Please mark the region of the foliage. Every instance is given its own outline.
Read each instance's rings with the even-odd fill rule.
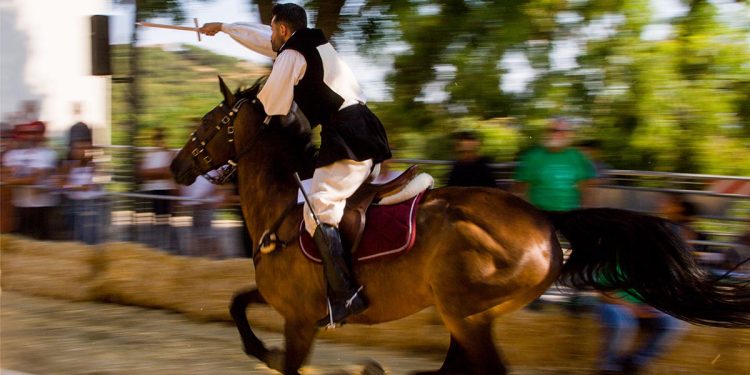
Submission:
[[[579,137],[601,139],[607,161],[615,167],[651,170],[750,175],[750,66],[749,19],[746,5],[738,5],[742,12],[720,16],[718,10],[733,4],[696,0],[683,3],[685,14],[666,19],[654,19],[654,2],[646,0],[569,1],[555,0],[509,1],[371,1],[364,3],[361,11],[347,18],[344,34],[366,37],[360,51],[375,56],[396,51],[392,74],[388,77],[394,103],[389,107],[404,117],[398,127],[439,134],[450,127],[446,118],[425,117],[425,113],[478,118],[513,117],[524,135],[520,147],[527,147],[550,116],[565,115],[580,118],[583,124]],[[528,60],[536,75],[524,92],[505,92],[500,85],[508,70],[499,62],[509,53],[522,53]],[[573,66],[559,67],[551,59],[555,50],[565,43],[579,48]],[[444,88],[448,98],[437,104],[446,109],[459,108],[460,112],[428,110],[426,101],[436,82]],[[673,31],[664,37],[648,38],[647,31],[654,27]]]
[[[314,23],[324,28],[334,42],[346,39],[359,41],[359,51],[379,64],[392,57],[392,70],[387,78],[391,101],[372,104],[388,129],[398,157],[451,157],[449,134],[460,128],[477,128],[485,140],[483,151],[498,161],[512,160],[515,152],[534,144],[550,116],[565,115],[580,119],[579,139],[600,139],[605,161],[616,168],[740,175],[750,175],[750,54],[748,5],[744,2],[695,0],[677,0],[684,11],[656,19],[655,0],[574,0],[433,0],[365,0],[353,2],[300,1],[308,10]],[[193,48],[178,54],[148,49],[142,58],[142,102],[149,107],[139,110],[139,133],[156,126],[168,126],[172,135],[183,134],[181,127],[210,106],[216,95],[214,75],[238,70],[238,62]],[[533,73],[524,90],[512,91],[502,88],[512,72],[502,59],[512,55],[524,57]],[[139,17],[180,16],[179,1],[137,1]],[[265,22],[270,21],[271,0],[249,0],[259,10]],[[556,58],[565,47],[576,53],[568,65],[560,65]],[[247,83],[259,75],[249,74],[239,80]],[[657,29],[666,30],[662,35],[650,36]],[[114,111],[113,120],[125,113]]]
[[[218,81],[217,77],[220,73],[230,87],[250,86],[259,76],[268,73],[266,68],[249,64],[242,60],[220,55],[195,47],[187,47],[177,51],[165,51],[158,47],[141,48],[141,74],[140,81],[143,107],[139,116],[139,129],[134,143],[138,146],[150,146],[149,140],[154,128],[165,128],[169,145],[173,147],[181,147],[192,129],[203,114],[219,103],[222,99],[218,89]],[[112,90],[113,100],[112,119],[114,144],[123,144],[127,137],[125,124],[128,119],[125,98],[125,86],[114,84]],[[116,73],[126,65],[126,46],[115,46],[113,53],[113,62]]]

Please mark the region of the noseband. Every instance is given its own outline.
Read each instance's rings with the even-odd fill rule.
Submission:
[[[213,160],[205,146],[221,131],[225,124],[228,137],[227,141],[231,147],[234,147],[234,122],[239,111],[242,105],[250,100],[241,97],[227,112],[223,101],[219,106],[226,114],[217,125],[213,126],[210,133],[202,140],[197,137],[196,132],[191,133],[191,140],[195,146],[191,152],[195,166],[203,165],[207,167],[208,172],[202,175],[209,181],[214,184],[221,185],[227,182],[237,170],[237,162],[229,159],[225,165],[216,166]],[[214,175],[208,174],[212,171],[217,171]]]

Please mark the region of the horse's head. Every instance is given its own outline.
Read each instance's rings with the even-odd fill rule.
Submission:
[[[220,89],[225,99],[212,110],[203,116],[200,125],[191,133],[187,142],[172,161],[171,170],[175,180],[178,184],[191,185],[199,175],[203,175],[211,182],[221,184],[227,181],[236,170],[238,159],[238,149],[235,145],[235,124],[262,124],[264,114],[255,103],[255,94],[258,90],[259,84],[248,90],[242,95],[235,95],[228,89],[223,80],[219,77]],[[239,131],[244,135],[254,131],[248,126]],[[257,117],[257,121],[249,121],[246,116]],[[243,120],[236,120],[241,116]]]

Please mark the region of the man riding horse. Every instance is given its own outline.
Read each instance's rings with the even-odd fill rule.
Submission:
[[[204,24],[199,32],[212,36],[221,31],[227,34],[244,46],[258,53],[275,59],[271,73],[257,96],[268,116],[286,116],[295,102],[312,126],[321,125],[321,142],[309,195],[311,207],[305,206],[304,211],[305,228],[312,236],[322,256],[328,287],[329,315],[318,321],[319,326],[334,326],[343,322],[347,316],[361,312],[367,308],[368,302],[352,273],[351,254],[343,246],[338,226],[342,218],[347,198],[372,174],[377,175],[379,163],[391,157],[385,130],[378,118],[367,108],[363,93],[351,70],[328,41],[321,30],[308,28],[306,11],[296,4],[275,4],[271,26],[241,23],[226,24],[217,22]]]

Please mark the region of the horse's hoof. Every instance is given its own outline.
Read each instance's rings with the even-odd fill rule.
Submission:
[[[284,363],[285,351],[278,349],[270,349],[266,355],[263,359],[263,362],[270,368],[274,370],[278,371],[282,373],[284,372]]]
[[[364,367],[361,373],[361,375],[385,375],[385,371],[381,365],[377,362],[373,360],[368,360],[368,361],[364,363]]]

